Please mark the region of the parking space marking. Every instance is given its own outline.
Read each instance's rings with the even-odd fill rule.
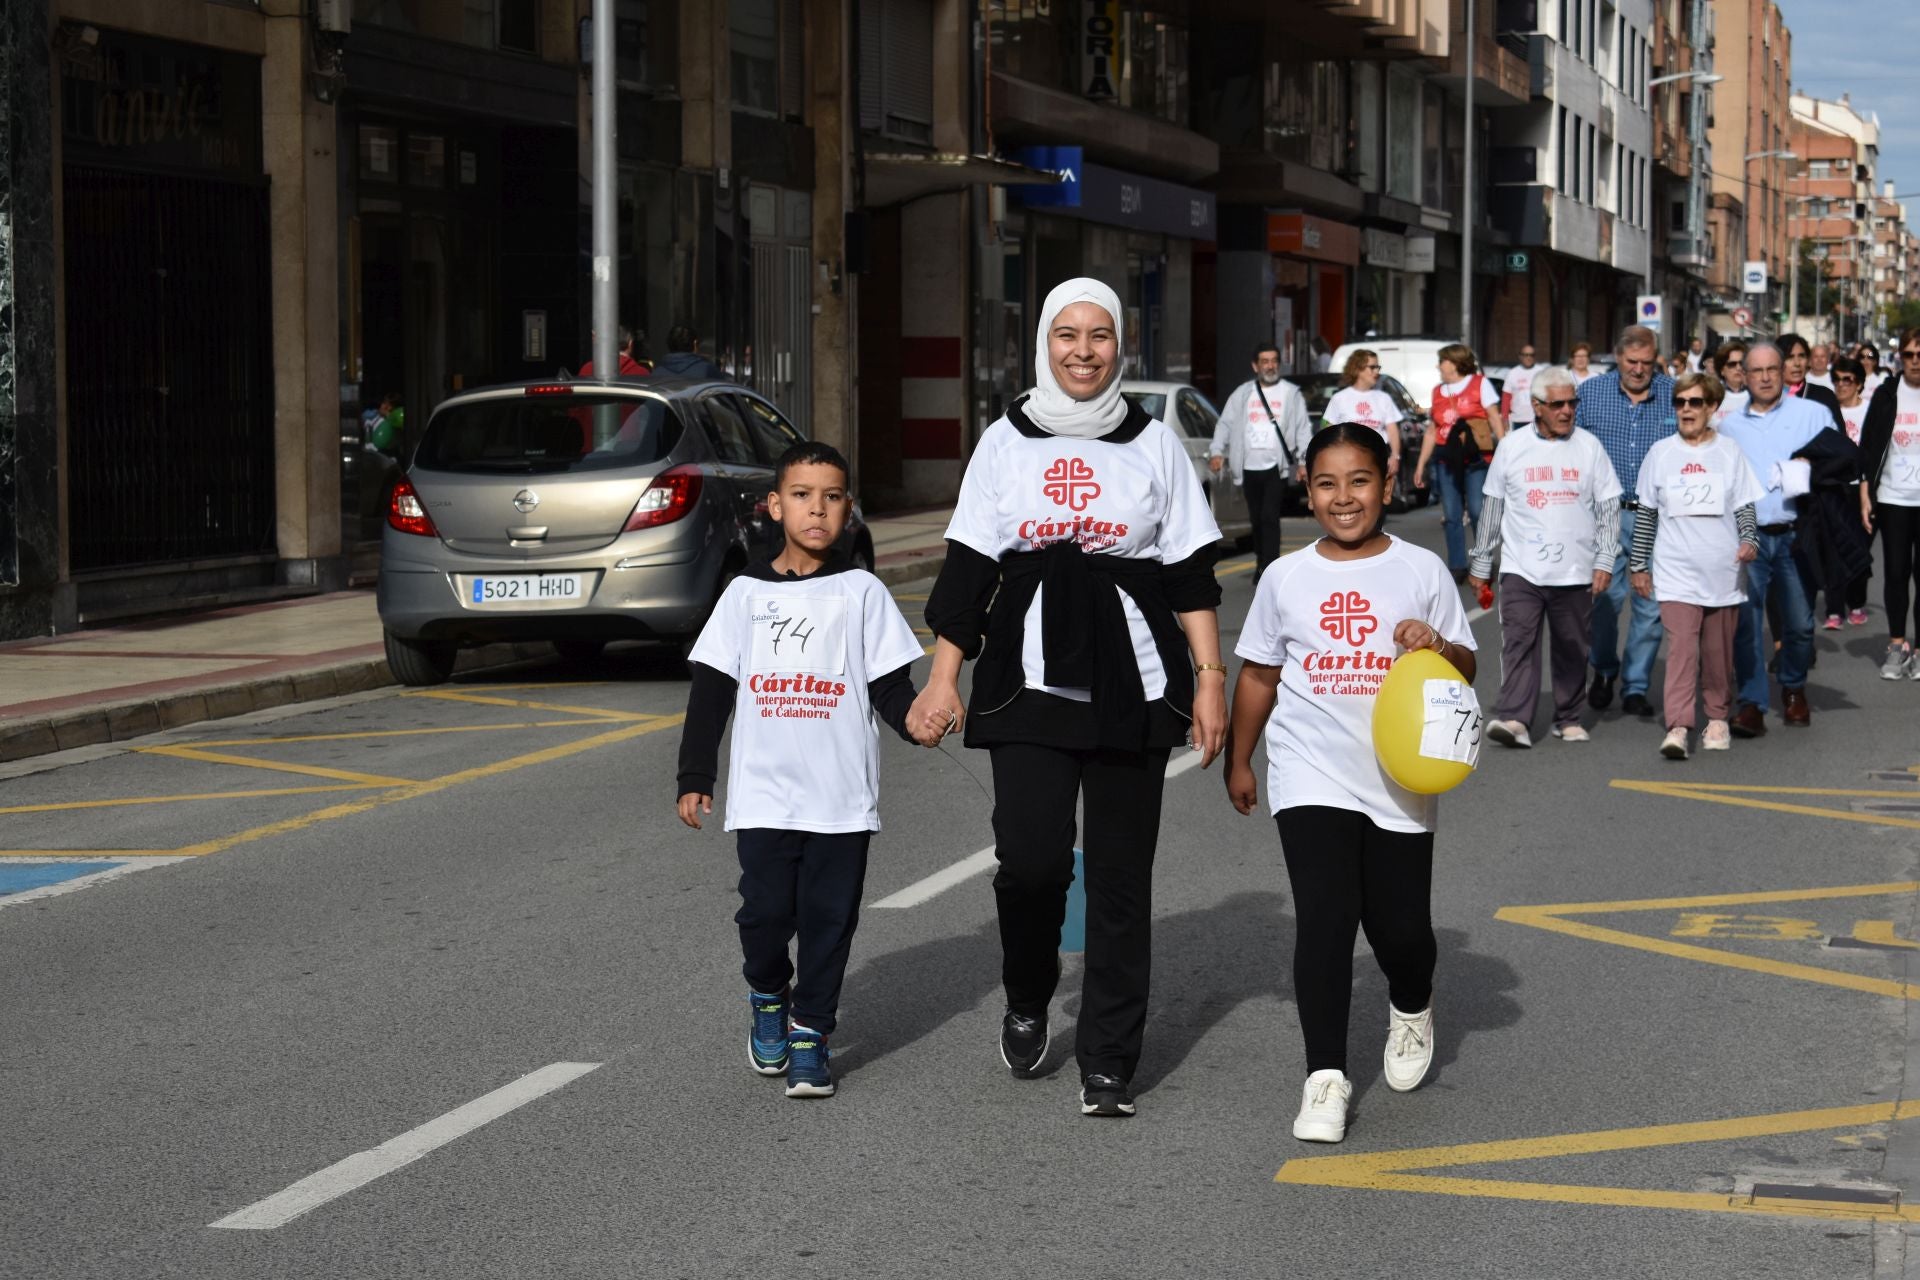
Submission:
[[[650,714],[626,712],[608,709],[563,705],[537,701],[505,698],[461,690],[432,689],[404,693],[402,697],[431,699],[479,705],[531,709],[574,715],[605,722],[635,722],[658,718]]]
[[[82,862],[97,863],[99,869],[61,879],[55,882],[16,892],[0,894],[0,909],[73,892],[150,867],[185,860],[179,856],[152,854],[139,855],[124,852],[102,857],[83,856],[71,854],[25,856],[8,866]]]
[[[1920,819],[1755,798],[1770,795],[1787,795],[1816,798],[1913,800],[1914,792],[1839,788],[1810,788],[1616,779],[1609,784],[1613,789],[1803,816],[1832,819],[1878,826],[1920,829]]]
[[[555,1091],[600,1067],[600,1063],[557,1062],[535,1071],[368,1150],[351,1155],[296,1182],[281,1191],[210,1223],[209,1228],[235,1230],[270,1230],[418,1160],[450,1142]]]
[[[173,745],[137,749],[142,754],[164,756],[186,760],[318,777],[370,787],[391,787],[411,785],[413,780],[319,766],[267,760],[204,750],[197,746]]]
[[[1920,881],[1769,891],[1675,898],[1503,907],[1496,912],[1496,919],[1575,937],[1673,957],[1842,988],[1873,995],[1910,1000],[1920,999],[1920,984],[1881,978],[1643,935],[1572,919],[1568,916],[1659,911],[1686,911],[1703,908],[1818,901],[1862,897],[1908,895],[1920,890]]]
[[[202,801],[213,801],[328,793],[350,790],[368,789],[383,784],[355,784],[343,783],[338,785],[213,792],[40,803],[0,807],[0,816],[44,812],[53,812]]]
[[[1283,1184],[1507,1199],[1553,1203],[1837,1219],[1920,1222],[1920,1206],[1878,1205],[1811,1198],[1754,1202],[1753,1194],[1679,1191],[1436,1176],[1415,1171],[1727,1141],[1882,1124],[1920,1116],[1920,1099],[1737,1118],[1375,1153],[1301,1158],[1285,1162],[1274,1179]]]

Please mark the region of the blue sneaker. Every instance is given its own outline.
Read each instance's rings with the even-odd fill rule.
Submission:
[[[785,1073],[788,1065],[788,993],[772,995],[749,991],[752,1014],[749,1041],[750,1067],[762,1076],[777,1076]]]
[[[830,1055],[826,1036],[796,1024],[789,1034],[787,1042],[787,1084],[785,1092],[788,1097],[831,1097],[836,1090],[829,1064]]]

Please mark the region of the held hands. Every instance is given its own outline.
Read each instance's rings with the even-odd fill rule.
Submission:
[[[1225,783],[1230,801],[1238,812],[1244,816],[1252,813],[1258,802],[1258,790],[1255,775],[1249,762],[1229,766],[1225,773]]]
[[[1602,569],[1595,569],[1590,593],[1596,597],[1608,592],[1614,575],[1610,570]]]
[[[955,686],[950,683],[930,681],[917,697],[907,713],[907,729],[921,746],[936,748],[946,735],[963,730],[967,712]]]
[[[710,794],[688,792],[679,797],[677,807],[678,815],[685,825],[697,830],[702,829],[700,814],[712,815],[712,798]]]
[[[1874,530],[1874,523],[1872,501],[1863,490],[1861,497],[1861,518],[1864,529],[1870,536]]]
[[[1219,455],[1215,454],[1210,456],[1208,462],[1210,472],[1217,475],[1222,470],[1224,459]]]
[[[1652,599],[1654,589],[1650,571],[1642,570],[1630,573],[1630,585],[1633,593],[1644,599]]]

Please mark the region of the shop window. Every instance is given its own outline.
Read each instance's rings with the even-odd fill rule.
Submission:
[[[862,130],[923,145],[932,143],[932,8],[930,0],[867,0],[860,6],[860,121]]]

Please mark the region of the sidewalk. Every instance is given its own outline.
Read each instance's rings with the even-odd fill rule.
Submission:
[[[183,725],[394,684],[386,664],[374,592],[365,590],[233,608],[0,645],[0,762],[136,737]],[[944,561],[943,533],[951,512],[941,508],[870,520],[878,575],[890,585],[934,576]],[[461,672],[552,653],[544,644],[502,645],[461,652]]]

